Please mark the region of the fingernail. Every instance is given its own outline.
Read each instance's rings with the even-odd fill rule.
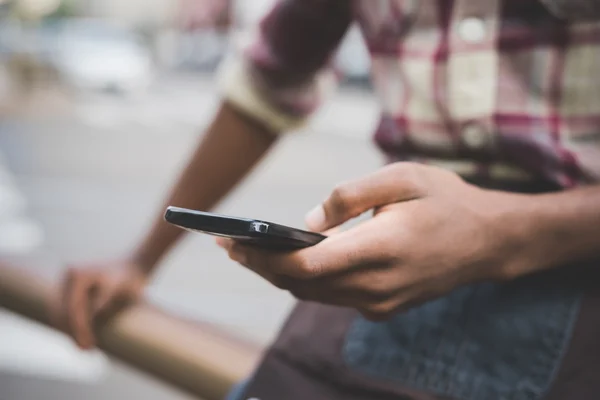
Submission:
[[[222,248],[226,248],[228,243],[228,238],[218,237],[215,241],[218,246]]]
[[[323,231],[326,227],[326,218],[324,210],[322,206],[323,205],[319,205],[313,209],[309,212],[307,214],[305,218],[305,222],[307,226],[310,230],[317,231]]]

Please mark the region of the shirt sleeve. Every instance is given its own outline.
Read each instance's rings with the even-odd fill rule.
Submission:
[[[318,106],[329,89],[335,85],[334,71],[329,66],[330,61],[352,21],[352,0],[280,0],[256,28],[254,33],[241,35],[243,40],[235,45],[233,53],[224,61],[219,71],[220,85],[223,98],[233,106],[267,126],[271,131],[278,133],[299,127]]]
[[[560,18],[576,21],[585,21],[600,20],[600,0],[541,0],[553,14]]]

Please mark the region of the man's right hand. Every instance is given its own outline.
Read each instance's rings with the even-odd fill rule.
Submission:
[[[147,277],[142,268],[134,263],[126,261],[73,266],[68,268],[64,276],[60,291],[60,295],[53,307],[54,321],[58,328],[72,336],[78,346],[82,349],[90,349],[96,347],[96,339],[93,327],[99,320],[126,305],[138,299],[142,294],[147,281]]]

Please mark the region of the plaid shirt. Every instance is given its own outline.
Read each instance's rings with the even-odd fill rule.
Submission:
[[[279,3],[264,20],[251,40],[224,66],[222,83],[225,97],[230,103],[251,114],[278,132],[297,127],[319,104],[332,75],[328,66],[334,52],[351,23],[359,23],[372,58],[372,80],[382,108],[381,121],[375,134],[376,141],[392,160],[414,160],[438,164],[463,174],[502,179],[546,179],[565,187],[600,181],[600,78],[600,36],[600,9],[598,0],[284,0]]]

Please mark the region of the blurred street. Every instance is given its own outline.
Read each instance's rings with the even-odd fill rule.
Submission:
[[[106,259],[123,255],[140,238],[157,212],[162,212],[163,197],[215,110],[217,97],[212,77],[180,75],[161,79],[146,95],[123,97],[107,94],[81,94],[73,99],[52,101],[52,94],[30,109],[26,115],[2,117],[0,121],[0,149],[5,165],[26,202],[26,215],[41,226],[42,243],[38,253],[43,254],[40,273],[58,276],[58,272],[69,262]],[[324,198],[336,183],[370,172],[382,163],[369,139],[376,120],[377,106],[370,95],[357,89],[343,89],[323,108],[310,127],[285,139],[245,183],[219,207],[219,212],[262,219],[303,227],[303,214]],[[172,312],[219,325],[261,344],[266,344],[273,338],[294,301],[288,294],[273,288],[227,259],[208,236],[194,235],[188,237],[165,261],[148,291],[150,300]],[[92,390],[86,384],[60,385],[0,370],[0,400],[74,399],[141,398],[152,400],[183,398],[123,367],[116,365],[98,382],[84,376],[81,380],[95,382]],[[103,370],[100,355],[82,356],[64,338],[54,335],[52,340],[38,340],[38,346],[56,346],[56,354],[72,354],[73,363],[81,370]],[[11,346],[20,346],[34,354],[39,350],[29,328],[30,336],[15,334]],[[0,315],[0,326],[18,326],[13,317]],[[51,334],[38,328],[37,336],[50,338]],[[44,101],[55,111],[48,113]]]

